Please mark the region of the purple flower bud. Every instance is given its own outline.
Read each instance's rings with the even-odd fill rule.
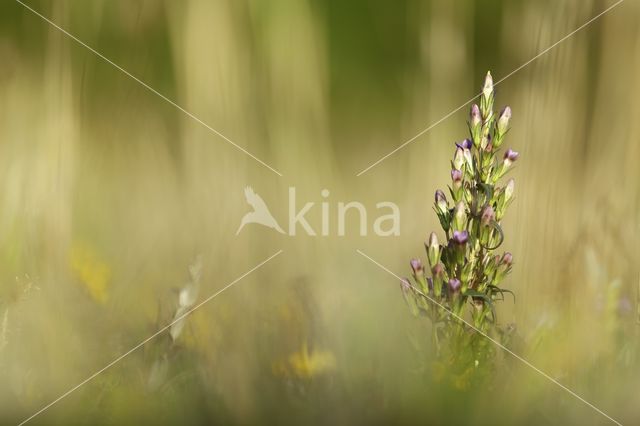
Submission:
[[[410,262],[411,267],[415,276],[421,276],[423,273],[423,267],[422,262],[418,259],[412,259]]]
[[[481,122],[481,115],[480,110],[477,104],[473,104],[471,109],[470,116],[470,122],[472,127],[478,126]]]
[[[467,138],[462,141],[458,143],[456,143],[456,146],[459,148],[466,149],[470,150],[472,148],[473,144],[471,140]]]
[[[514,162],[516,161],[519,155],[519,153],[510,149],[509,149],[505,152],[504,157],[504,159],[505,161]]]
[[[497,128],[499,133],[504,134],[508,128],[510,119],[511,117],[511,110],[509,106],[507,106],[501,111],[497,124]]]
[[[467,243],[469,236],[468,232],[465,230],[461,230],[463,231],[455,231],[454,230],[452,239],[456,244],[461,245]]]
[[[511,253],[507,252],[506,251],[503,255],[501,261],[500,259],[500,263],[505,265],[509,266],[512,264],[513,258]]]
[[[487,226],[492,223],[495,219],[495,212],[492,206],[490,205],[486,205],[482,211],[481,216],[481,223],[485,226]]]
[[[432,269],[432,274],[435,278],[440,279],[442,279],[444,276],[444,268],[442,264],[441,263],[437,263]]]
[[[404,278],[400,280],[400,286],[404,294],[408,294],[411,291],[412,287],[408,278]]]
[[[435,201],[437,209],[440,214],[444,214],[447,212],[448,208],[448,204],[447,199],[443,191],[439,190],[438,189],[435,193]]]
[[[456,292],[460,290],[461,284],[460,280],[456,279],[457,278],[452,278],[448,282],[450,290],[455,293]]]
[[[456,169],[452,169],[451,172],[451,177],[453,182],[456,183],[461,182],[463,177],[463,175],[461,171]]]

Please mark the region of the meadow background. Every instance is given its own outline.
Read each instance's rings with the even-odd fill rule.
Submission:
[[[31,421],[35,424],[304,424],[609,424],[603,416],[506,354],[490,387],[474,388],[443,382],[430,365],[428,323],[409,314],[395,279],[354,252],[359,248],[399,274],[409,275],[408,259],[423,255],[423,240],[439,226],[431,206],[434,191],[448,184],[453,142],[466,138],[466,107],[361,177],[354,175],[476,94],[487,70],[500,79],[614,2],[583,0],[426,1],[339,0],[156,0],[30,1],[26,3],[281,172],[277,176],[14,1],[4,0],[0,6],[0,424],[18,423],[173,319],[194,258],[202,258],[199,300],[210,295],[280,249],[285,252],[189,317],[174,343],[166,332]],[[522,154],[514,173],[517,198],[504,220],[505,247],[515,255],[514,272],[505,284],[518,296],[499,305],[499,322],[516,324],[517,352],[623,424],[638,423],[640,398],[640,243],[640,3],[628,0],[497,87],[497,105],[510,104],[514,114],[507,144]],[[377,201],[394,201],[402,209],[400,237],[359,237],[355,221],[341,238],[333,226],[330,237],[287,236],[253,225],[234,235],[247,207],[242,188],[252,185],[282,224],[287,222],[287,187],[296,186],[299,200],[321,202],[320,190],[329,188],[332,210],[338,201],[361,201],[373,215]],[[319,230],[319,205],[308,217]]]

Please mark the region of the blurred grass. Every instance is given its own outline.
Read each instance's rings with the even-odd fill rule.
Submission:
[[[170,321],[194,255],[203,253],[202,299],[282,247],[285,253],[189,318],[183,334],[172,347],[164,335],[35,419],[34,423],[376,423],[606,423],[605,419],[532,371],[506,356],[493,388],[461,393],[435,381],[427,361],[428,330],[408,314],[394,280],[354,252],[359,247],[398,273],[408,270],[407,259],[422,253],[422,240],[437,224],[431,208],[433,190],[446,184],[453,141],[466,137],[466,111],[461,111],[358,179],[353,175],[476,94],[487,68],[499,79],[612,3],[601,1],[302,1],[28,1],[32,7],[285,174],[281,179],[17,4],[4,1],[0,15],[0,240],[0,419],[10,424],[21,420]],[[500,322],[515,322],[523,341],[521,350],[533,363],[624,424],[637,422],[638,326],[637,322],[640,125],[638,4],[629,1],[498,86],[498,104],[510,103],[515,117],[508,143],[523,154],[515,175],[517,200],[505,221],[506,245],[517,261],[509,283],[519,300],[501,304]],[[286,237],[255,227],[233,236],[246,207],[241,191],[245,185],[253,185],[279,219],[287,216],[287,186],[297,186],[299,199],[320,202],[320,189],[329,188],[331,202],[359,200],[372,209],[377,201],[390,200],[402,207],[401,237]],[[309,220],[318,225],[319,206]]]

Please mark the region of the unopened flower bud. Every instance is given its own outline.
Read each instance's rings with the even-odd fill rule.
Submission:
[[[432,267],[438,263],[440,255],[440,247],[438,239],[436,234],[433,231],[430,235],[427,245],[427,251],[429,263],[431,267]]]
[[[490,205],[486,205],[482,211],[481,216],[481,221],[482,225],[487,226],[489,226],[495,219],[495,213],[493,207]]]
[[[482,119],[481,118],[480,110],[477,104],[473,104],[471,108],[470,117],[470,122],[471,126],[475,128],[477,126],[481,123]]]
[[[500,261],[500,263],[508,266],[511,266],[513,259],[512,254],[508,252],[505,252],[502,257]]]
[[[460,201],[455,207],[453,220],[454,224],[454,230],[462,230],[465,228],[466,218],[466,211],[464,202]]]
[[[432,274],[434,278],[438,279],[442,279],[444,276],[444,266],[441,264],[443,263],[438,263],[432,267]]]
[[[507,183],[504,190],[505,202],[505,203],[509,201],[512,197],[514,192],[515,186],[515,181],[512,177]]]
[[[488,124],[493,120],[493,81],[490,73],[488,72],[486,77],[482,91],[482,95],[480,101],[480,110],[484,125],[483,132],[485,136],[489,132],[489,128]]]
[[[458,170],[462,170],[462,168],[465,163],[464,153],[464,149],[460,147],[457,147],[454,155],[453,162],[453,168]]]
[[[464,149],[463,151],[463,155],[466,167],[466,170],[471,174],[473,174],[473,169],[474,171],[473,164],[473,158],[470,149]]]
[[[440,297],[442,293],[442,289],[444,284],[445,276],[444,266],[440,263],[433,266],[432,271],[434,290],[436,297]]]
[[[487,72],[487,74],[485,78],[484,85],[482,91],[482,93],[485,98],[489,98],[493,93],[493,80],[490,72]]]
[[[404,295],[406,296],[407,295],[411,292],[412,287],[410,282],[408,278],[404,278],[400,280],[400,286]]]
[[[424,270],[422,263],[419,259],[412,259],[410,262],[411,267],[415,276],[420,276],[423,274]]]
[[[409,307],[413,315],[419,315],[419,310],[414,297],[413,287],[410,282],[408,278],[404,278],[400,280],[400,285],[403,297],[405,301]]]
[[[506,106],[501,112],[499,118],[497,122],[497,129],[500,134],[504,134],[508,129],[511,116],[511,110],[509,106]]]
[[[452,169],[451,172],[451,176],[453,184],[453,187],[457,189],[458,188],[462,185],[463,174],[460,170]]]
[[[456,278],[451,278],[448,283],[450,288],[451,292],[455,293],[459,291],[461,287],[461,281]]]
[[[445,195],[443,191],[439,190],[438,189],[435,193],[435,201],[437,209],[439,213],[443,214],[447,213],[448,209],[448,203]]]

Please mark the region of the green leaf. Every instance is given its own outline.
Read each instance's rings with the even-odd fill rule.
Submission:
[[[480,298],[484,300],[489,306],[490,307],[494,323],[497,322],[497,316],[493,302],[491,298],[486,294],[472,290],[467,290],[464,294],[464,296],[468,296],[476,298]]]

